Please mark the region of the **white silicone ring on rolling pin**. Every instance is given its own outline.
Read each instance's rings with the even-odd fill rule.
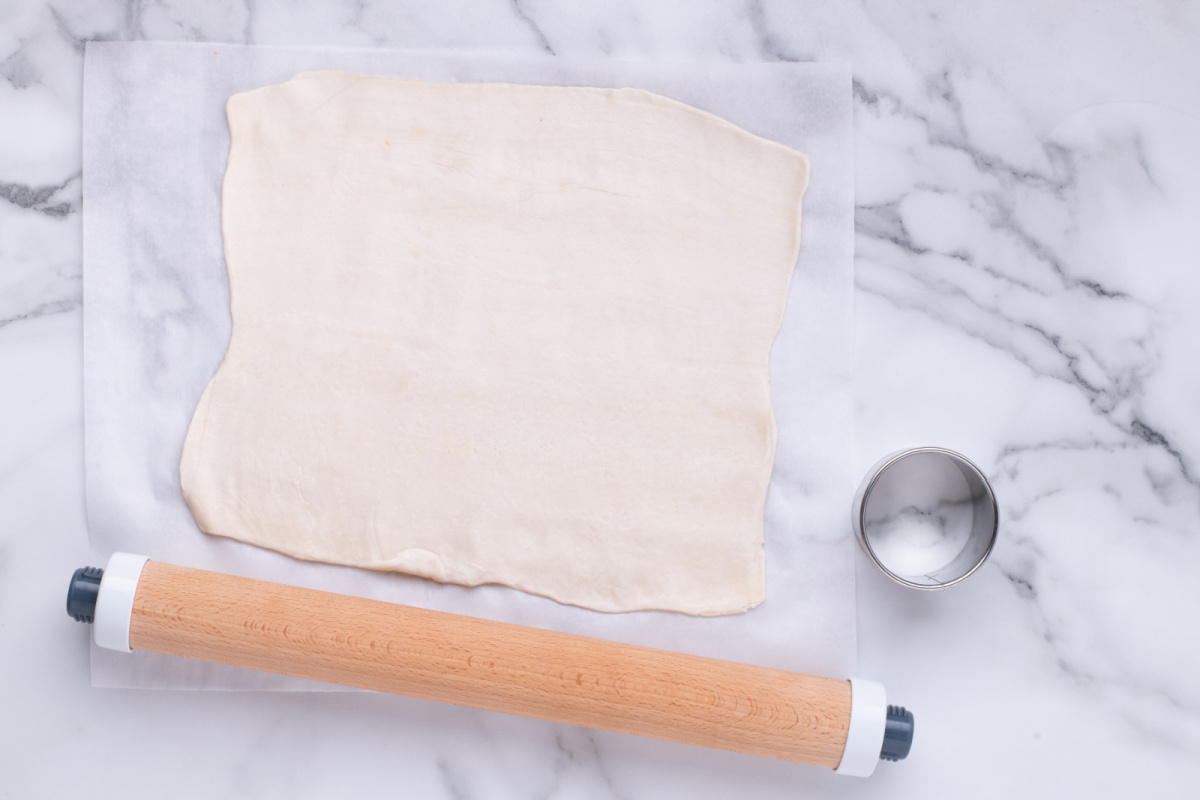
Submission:
[[[887,718],[887,700],[885,687],[878,682],[857,678],[850,678],[851,688],[851,707],[849,727],[841,761],[835,771],[839,773],[859,777],[870,777],[879,761],[885,734]]]
[[[110,558],[104,572],[96,602],[93,633],[96,646],[126,653],[133,653],[129,641],[130,625],[135,596],[141,572],[148,558],[144,556],[120,552],[116,552]]]

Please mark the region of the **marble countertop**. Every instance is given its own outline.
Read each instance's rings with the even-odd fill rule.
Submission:
[[[382,794],[433,798],[962,797],[1195,797],[1200,782],[1200,439],[1200,258],[1196,244],[1200,198],[1200,5],[1174,2],[861,3],[715,2],[701,4],[489,2],[330,2],[299,9],[281,2],[17,2],[0,7],[0,621],[4,725],[0,727],[0,790],[14,798],[62,797],[89,784],[95,797],[338,797]],[[859,563],[859,673],[881,681],[918,716],[918,737],[911,757],[862,781],[811,768],[529,721],[502,726],[490,713],[363,693],[236,693],[91,690],[86,633],[62,613],[69,570],[88,561],[83,493],[80,115],[84,42],[135,39],[471,50],[678,61],[842,60],[854,70],[856,186],[856,460],[861,472],[880,454],[914,444],[939,444],[968,454],[990,476],[1000,501],[1001,535],[990,561],[971,579],[942,593],[917,593],[892,585],[863,560]]]

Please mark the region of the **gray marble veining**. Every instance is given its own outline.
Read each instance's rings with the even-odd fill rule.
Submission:
[[[1112,797],[1194,797],[1200,782],[1200,636],[1200,424],[1200,266],[1195,234],[1200,208],[1200,5],[1174,2],[952,3],[709,2],[705,4],[489,2],[439,4],[337,1],[299,6],[278,2],[29,2],[0,10],[0,575],[0,673],[6,678],[5,785],[15,797],[60,797],[84,773],[116,795],[324,797],[383,791],[426,797]],[[896,699],[917,710],[918,736],[911,758],[858,782],[801,767],[612,736],[399,699],[361,695],[144,693],[88,690],[86,645],[61,610],[64,565],[85,561],[81,435],[80,100],[84,42],[129,39],[439,49],[705,62],[849,61],[854,71],[856,189],[856,454],[861,471],[884,452],[930,443],[962,451],[986,471],[1001,504],[1000,538],[989,562],[966,582],[942,593],[914,594],[859,564],[860,673],[884,681]]]

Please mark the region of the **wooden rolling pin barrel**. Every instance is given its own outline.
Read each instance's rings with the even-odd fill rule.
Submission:
[[[902,707],[888,706],[882,685],[861,679],[837,680],[602,640],[176,566],[125,553],[115,553],[103,570],[91,566],[75,571],[68,593],[67,612],[78,621],[93,622],[96,645],[124,652],[143,650],[588,727],[829,767],[843,774],[869,776],[879,760],[905,759],[912,743],[913,716]]]

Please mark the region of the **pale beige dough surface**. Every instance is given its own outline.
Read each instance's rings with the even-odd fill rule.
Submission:
[[[467,585],[495,582],[600,611],[663,609],[706,615],[742,612],[764,599],[762,512],[775,449],[767,357],[779,326],[799,245],[801,199],[809,178],[807,157],[691,107],[644,91],[481,84],[436,84],[315,71],[229,99],[232,141],[223,193],[223,227],[234,331],[224,362],[198,402],[180,463],[184,494],[201,529],[306,559],[404,572]]]

